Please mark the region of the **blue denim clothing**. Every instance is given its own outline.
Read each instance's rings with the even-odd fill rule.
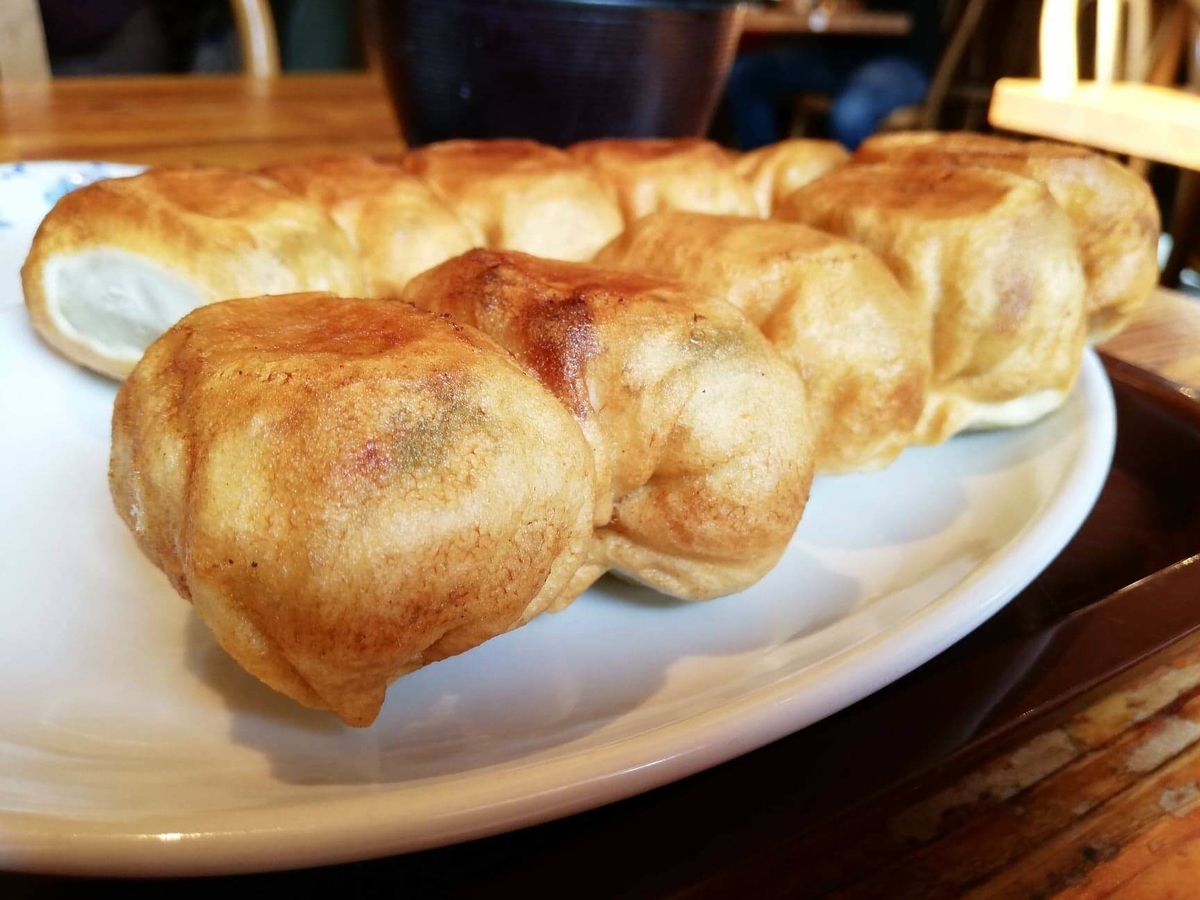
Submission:
[[[828,121],[832,137],[853,150],[895,109],[920,103],[929,88],[929,77],[921,66],[906,56],[888,55],[862,61],[840,58],[822,46],[793,46],[742,54],[735,62],[727,86],[728,103],[737,141],[741,150],[751,150],[786,137],[779,115],[780,103],[801,93],[821,93],[833,98]]]

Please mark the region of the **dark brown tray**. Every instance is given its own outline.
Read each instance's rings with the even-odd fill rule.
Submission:
[[[1117,401],[1118,438],[1113,467],[1093,513],[1058,559],[1001,613],[963,641],[903,679],[829,719],[748,755],[653,792],[572,818],[468,844],[378,861],[299,872],[172,883],[172,896],[235,887],[282,890],[294,896],[384,890],[416,897],[494,895],[608,897],[755,895],[803,896],[815,888],[813,848],[852,840],[867,815],[883,815],[1035,732],[1051,727],[1096,695],[1200,638],[1200,404],[1194,394],[1113,359],[1105,359]],[[51,897],[91,886],[83,880],[0,874],[0,897]],[[163,883],[126,882],[124,892],[160,896]]]

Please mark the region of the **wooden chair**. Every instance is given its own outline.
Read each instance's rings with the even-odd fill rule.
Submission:
[[[37,0],[0,0],[0,79],[12,81],[47,81],[51,75],[45,37]],[[258,78],[277,76],[280,72],[278,40],[268,0],[230,0],[236,26],[243,74]]]
[[[1040,30],[1040,79],[1000,79],[995,88],[989,113],[990,123],[998,128],[1087,145],[1111,152],[1200,170],[1200,96],[1168,86],[1179,60],[1163,47],[1188,17],[1176,11],[1164,17],[1157,36],[1151,41],[1149,0],[1097,0],[1096,78],[1090,82],[1079,80],[1077,33],[1079,0],[1044,0]],[[1119,51],[1122,13],[1127,7],[1126,48],[1123,58]],[[1157,45],[1167,61],[1163,66],[1154,57]],[[1163,78],[1161,83],[1144,83],[1146,77]]]
[[[44,33],[37,0],[3,0],[0,4],[0,80],[42,81],[50,78],[50,68]]]

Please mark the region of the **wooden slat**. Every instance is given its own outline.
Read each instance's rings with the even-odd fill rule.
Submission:
[[[1089,811],[1071,826],[1042,842],[1029,854],[965,896],[973,900],[992,900],[1020,896],[1052,896],[1093,873],[1099,874],[1103,867],[1140,834],[1153,827],[1172,812],[1172,800],[1193,791],[1200,776],[1200,745],[1192,741],[1182,752],[1172,753],[1175,747],[1170,740],[1162,740],[1161,753],[1169,755],[1165,764],[1148,770],[1135,759],[1125,759],[1126,770],[1136,777],[1129,787],[1099,807]],[[1185,707],[1177,721],[1191,723],[1187,726],[1175,726],[1180,733],[1185,727],[1200,729],[1200,710],[1194,702]],[[1156,762],[1159,749],[1149,742],[1142,749],[1150,763]]]
[[[1079,0],[1043,0],[1039,31],[1039,56],[1040,76],[1049,91],[1058,94],[1064,93],[1075,87],[1078,80],[1078,64],[1077,27],[1079,12]]]
[[[973,886],[999,873],[1004,883],[1010,874],[1020,880],[1027,874],[1039,881],[1061,877],[1058,867],[1017,864],[1022,859],[1057,844],[1099,808],[1131,788],[1142,785],[1146,774],[1200,740],[1200,699],[1194,699],[1177,715],[1159,715],[1124,733],[1104,749],[1091,753],[983,814],[972,818],[963,828],[913,854],[898,865],[887,868],[835,896],[846,899],[888,896],[919,897],[931,900],[960,897]],[[1005,882],[1000,889],[980,888],[979,898],[1012,896]],[[1087,842],[1070,841],[1071,848],[1087,847]]]
[[[1086,875],[1081,883],[1069,887],[1057,895],[1058,900],[1147,900],[1151,898],[1188,898],[1196,896],[1200,874],[1200,795],[1194,783],[1179,790],[1165,792],[1159,803],[1171,814],[1134,839],[1114,858]]]
[[[43,28],[37,0],[0,0],[0,80],[31,82],[44,81],[50,78],[50,67]]]
[[[869,806],[848,823],[841,822],[826,835],[801,834],[791,843],[767,847],[732,871],[708,878],[698,896],[736,896],[755,872],[770,871],[774,879],[789,877],[777,861],[791,857],[804,860],[788,881],[775,884],[771,897],[873,897],[904,898],[953,897],[988,873],[999,876],[1011,867],[1024,870],[1023,853],[1042,839],[1070,825],[1099,805],[1096,794],[1117,795],[1139,777],[1121,770],[1120,760],[1164,730],[1162,722],[1175,714],[1176,708],[1200,693],[1200,645],[1150,671],[1070,718],[1067,722],[990,761],[940,792],[917,802],[888,819]],[[847,844],[845,834],[853,832],[855,839]],[[1090,800],[1082,791],[1095,791]]]
[[[1039,81],[1030,79],[1002,79],[996,83],[988,120],[997,128],[1091,146],[1115,153],[1124,154],[1194,169],[1200,168],[1200,97],[1170,88],[1130,83],[1099,84],[1084,81],[1064,93],[1054,93]]]
[[[244,74],[260,78],[272,77],[280,75],[279,46],[273,15],[267,0],[232,0],[231,5],[238,36],[241,67]]]
[[[1151,43],[1151,29],[1150,0],[1126,0],[1128,7],[1127,37],[1126,42],[1124,76],[1126,80],[1137,82],[1146,81],[1149,67]]]
[[[1110,84],[1118,77],[1117,62],[1121,28],[1123,0],[1097,0],[1096,8],[1097,30],[1095,54],[1095,80],[1101,84]]]

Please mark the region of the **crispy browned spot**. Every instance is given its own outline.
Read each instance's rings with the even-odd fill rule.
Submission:
[[[503,308],[517,343],[509,347],[571,411],[578,418],[588,418],[591,408],[586,383],[587,364],[600,350],[592,308],[604,290],[568,284],[566,277],[569,273],[553,263],[532,258],[479,250],[471,252],[472,261],[485,268],[479,281],[483,292],[482,304],[485,309]],[[563,277],[556,283],[555,274]]]
[[[552,296],[527,305],[521,317],[525,360],[546,387],[568,406],[575,417],[586,418],[591,410],[585,379],[587,362],[600,351],[590,307],[584,297],[576,295],[565,299]]]
[[[831,188],[836,183],[839,194],[847,206],[858,204],[904,211],[919,210],[923,216],[959,217],[987,211],[998,205],[1008,193],[1009,185],[1003,178],[987,170],[934,165],[893,166],[887,165],[865,165],[852,167],[835,172],[818,182]]]
[[[391,309],[387,303],[373,303],[323,296],[308,298],[304,304],[293,304],[286,322],[281,323],[275,306],[258,300],[231,301],[241,304],[238,316],[227,321],[220,315],[205,315],[205,326],[220,338],[221,356],[241,356],[247,349],[265,353],[295,354],[322,353],[354,357],[375,355],[419,340],[425,332],[424,321],[407,314],[400,308]],[[203,308],[220,310],[221,303]],[[403,305],[411,313],[411,306]]]

